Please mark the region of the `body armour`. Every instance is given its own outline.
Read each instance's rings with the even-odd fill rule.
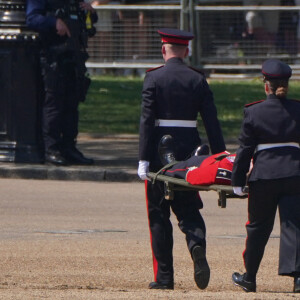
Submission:
[[[83,50],[87,47],[87,35],[85,19],[85,12],[80,9],[78,0],[49,0],[47,6],[47,15],[51,15],[61,19],[65,22],[69,29],[72,37],[65,36],[61,37],[62,36],[57,35],[56,28],[49,32],[43,32],[40,34],[42,42],[44,49],[48,49],[52,52],[57,52],[57,54],[67,52],[71,52]]]

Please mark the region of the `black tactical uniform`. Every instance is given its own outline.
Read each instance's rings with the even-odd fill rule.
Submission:
[[[86,13],[80,9],[78,0],[53,0],[41,1],[27,0],[27,25],[39,32],[42,46],[41,57],[41,65],[44,82],[45,96],[43,106],[43,133],[45,148],[46,159],[53,163],[62,164],[68,163],[91,164],[93,161],[84,157],[76,148],[76,139],[78,132],[78,106],[80,101],[84,101],[89,84],[89,80],[85,75],[86,71],[85,62],[88,57],[86,50],[88,33],[86,27]],[[56,29],[56,19],[63,19],[71,34],[70,38],[66,35],[62,36],[58,35]],[[96,21],[98,15],[92,14],[93,21]]]
[[[211,148],[213,153],[218,153],[225,150],[225,145],[217,117],[217,113],[212,94],[210,90],[204,75],[199,71],[188,67],[181,58],[173,57],[168,60],[164,66],[148,71],[145,77],[142,95],[143,99],[140,126],[140,134],[139,157],[140,161],[150,161],[150,171],[157,172],[162,166],[158,153],[158,145],[161,138],[165,135],[169,134],[177,141],[176,158],[184,161],[201,142],[196,126],[197,115],[200,113],[206,130]],[[151,243],[153,254],[153,263],[155,282],[163,286],[172,288],[174,280],[173,275],[173,262],[172,249],[173,245],[172,226],[170,219],[170,207],[176,215],[179,227],[186,236],[188,248],[191,253],[194,246],[199,245],[206,247],[205,234],[205,223],[199,211],[203,206],[202,202],[197,192],[175,192],[174,200],[168,202],[164,197],[164,184],[158,181],[154,184],[146,180],[146,191],[148,214],[151,237]],[[168,37],[174,38],[176,42],[185,35],[180,31],[165,29],[158,32],[163,36]],[[162,39],[166,43],[174,43],[174,40]],[[159,288],[154,286],[149,288]]]
[[[253,157],[253,168],[248,179],[249,189],[249,198],[248,203],[249,220],[246,226],[247,232],[246,249],[243,255],[248,281],[255,283],[255,279],[265,248],[273,227],[277,206],[279,207],[281,227],[279,273],[281,275],[287,275],[295,277],[300,275],[300,151],[299,147],[300,139],[300,101],[283,98],[279,98],[271,92],[266,100],[246,105],[240,138],[240,146],[237,152],[232,174],[232,186],[244,186],[252,157]],[[288,80],[291,75],[291,70],[289,66],[275,59],[269,59],[263,65],[262,72],[266,80],[272,81],[278,79]]]

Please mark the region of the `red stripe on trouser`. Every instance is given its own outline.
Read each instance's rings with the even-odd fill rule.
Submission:
[[[247,244],[248,236],[248,232],[247,234],[245,244],[245,249],[242,254],[243,258],[244,264],[246,271],[247,272],[245,260],[245,253],[247,249]],[[248,214],[248,219],[245,225],[246,229],[246,233],[247,231],[247,225],[250,224],[249,217],[249,212]],[[249,193],[248,195],[248,203],[249,201]],[[248,205],[249,207],[249,204]]]
[[[151,249],[152,251],[153,263],[154,279],[155,283],[157,279],[158,265],[158,264],[153,251],[152,244],[152,235],[150,227],[149,211],[148,208],[148,197],[147,192],[148,180],[145,180],[145,190],[146,200],[146,204],[148,219],[149,228],[150,236]]]
[[[170,170],[166,170],[166,175],[168,173],[181,172],[185,172],[189,169],[187,168],[183,169],[178,169]]]
[[[247,244],[248,234],[246,237],[245,245],[245,249],[242,254],[244,262],[244,265],[246,269],[245,258],[245,253],[247,248]],[[248,220],[245,225],[245,228],[249,223],[250,225],[250,221]]]

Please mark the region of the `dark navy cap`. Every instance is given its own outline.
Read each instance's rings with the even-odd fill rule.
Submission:
[[[161,28],[163,29],[159,29],[158,32],[161,36],[163,44],[164,43],[176,44],[183,45],[188,45],[190,40],[192,40],[194,37],[195,36],[191,33],[187,31],[171,28]]]
[[[289,65],[277,59],[268,59],[263,63],[262,68],[262,73],[265,77],[267,79],[288,79],[290,78],[292,74],[292,70]]]

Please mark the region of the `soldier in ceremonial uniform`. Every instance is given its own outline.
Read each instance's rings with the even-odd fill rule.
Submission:
[[[146,181],[146,189],[147,205],[153,256],[154,282],[149,285],[149,289],[174,289],[174,283],[172,246],[173,248],[172,226],[170,219],[170,208],[177,217],[179,227],[186,236],[188,249],[194,262],[194,275],[197,286],[201,289],[205,289],[209,283],[210,271],[206,258],[205,224],[199,210],[203,205],[198,193],[193,191],[189,192],[175,192],[174,200],[168,202],[164,197],[164,185],[161,181],[154,184],[147,180],[147,171],[157,172],[162,166],[158,150],[158,146],[162,137],[170,134],[176,142],[176,159],[185,160],[197,146],[202,145],[196,125],[197,116],[199,112],[206,130],[212,153],[218,153],[225,150],[225,145],[218,119],[213,96],[204,75],[198,70],[188,67],[183,60],[189,54],[188,42],[194,38],[192,33],[180,30],[167,28],[159,30],[162,42],[161,52],[166,65],[148,71],[145,77],[142,95],[142,109],[140,123],[139,163],[138,173],[141,179]]]
[[[85,76],[86,71],[85,62],[89,56],[86,51],[87,43],[87,37],[94,33],[94,27],[90,23],[87,27],[86,16],[92,23],[97,21],[97,16],[91,5],[80,0],[27,0],[27,23],[29,27],[39,32],[41,43],[41,65],[44,84],[45,95],[42,107],[42,131],[45,149],[45,161],[57,165],[75,164],[88,165],[93,164],[93,160],[85,157],[76,147],[76,140],[78,132],[78,106],[80,101],[84,101],[89,85],[90,79]]]
[[[243,255],[246,273],[242,274],[236,273],[232,275],[233,282],[248,292],[256,292],[256,276],[265,248],[273,227],[277,206],[279,207],[281,231],[280,240],[279,274],[294,277],[294,292],[300,292],[300,150],[299,146],[300,140],[300,101],[287,99],[288,83],[292,70],[288,65],[276,59],[269,59],[262,64],[262,71],[267,99],[246,105],[244,112],[244,118],[239,139],[240,146],[237,152],[232,174],[232,183],[236,194],[242,195],[242,187],[246,185],[246,178],[249,168],[251,159],[253,158],[253,166],[248,179],[249,190],[248,209],[249,220],[246,225],[247,234],[246,247]]]

